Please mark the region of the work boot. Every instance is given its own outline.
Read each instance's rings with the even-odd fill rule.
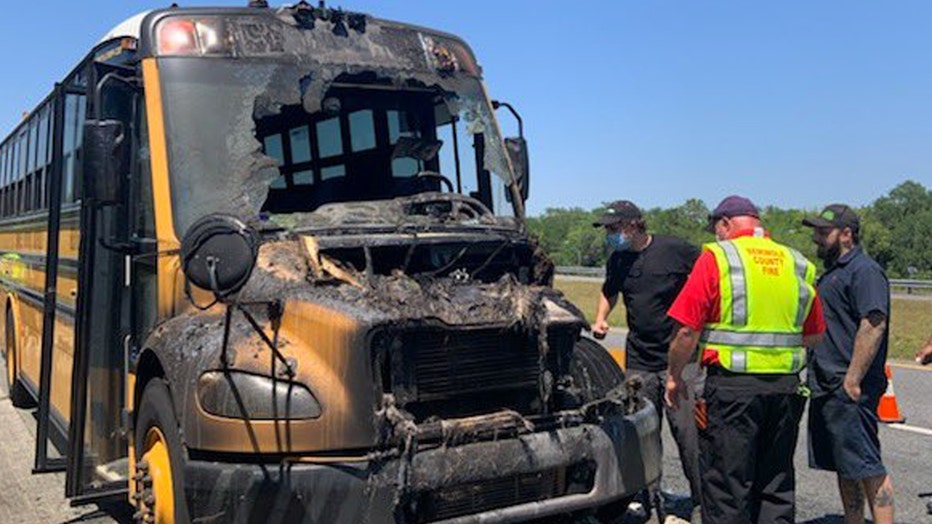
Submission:
[[[646,522],[650,516],[650,509],[643,502],[635,500],[629,503],[624,522],[627,524],[641,524]]]

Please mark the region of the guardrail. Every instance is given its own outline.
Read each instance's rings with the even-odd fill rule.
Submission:
[[[557,275],[574,276],[581,276],[597,278],[604,278],[605,274],[605,267],[593,267],[571,266],[556,266],[555,270]]]
[[[905,289],[906,294],[913,294],[919,291],[928,293],[932,293],[932,281],[897,279],[891,279],[889,282],[891,288],[900,289]]]
[[[922,280],[900,279],[891,279],[889,282],[891,289],[911,295],[920,292],[932,294],[932,281]],[[605,273],[604,267],[559,266],[556,266],[556,275],[580,277],[595,279],[604,279]]]

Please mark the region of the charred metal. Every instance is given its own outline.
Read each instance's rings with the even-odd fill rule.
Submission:
[[[344,522],[517,521],[562,513],[586,512],[625,498],[660,478],[657,413],[602,348],[580,335],[588,326],[582,313],[552,286],[553,265],[527,233],[517,178],[471,50],[454,36],[300,2],[291,8],[230,16],[219,24],[236,60],[159,58],[165,97],[174,228],[182,238],[205,216],[227,216],[258,245],[245,281],[228,294],[219,292],[215,272],[200,279],[214,289],[194,289],[180,269],[173,278],[178,298],[186,288],[195,308],[180,299],[148,338],[136,362],[157,362],[167,379],[187,456],[188,507],[204,520],[230,521],[237,514],[259,515],[273,500],[284,521]],[[225,267],[222,253],[212,253],[210,271]],[[476,182],[464,181],[466,149]],[[183,246],[184,272],[190,256]],[[441,171],[441,157],[453,162]]]

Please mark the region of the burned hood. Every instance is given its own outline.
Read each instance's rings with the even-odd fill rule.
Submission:
[[[298,301],[318,304],[369,325],[437,322],[452,326],[496,325],[535,328],[543,324],[561,324],[582,328],[587,325],[581,312],[560,293],[547,286],[522,284],[509,272],[492,281],[468,280],[456,274],[441,276],[419,274],[409,275],[396,270],[388,275],[370,274],[332,262],[336,266],[321,265],[320,258],[308,250],[305,239],[270,242],[262,246],[255,272],[237,299],[242,303],[259,303],[273,301]]]

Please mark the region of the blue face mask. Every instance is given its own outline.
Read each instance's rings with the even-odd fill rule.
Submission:
[[[630,241],[622,232],[608,233],[605,242],[609,249],[620,252],[621,251],[627,251],[630,246]]]

